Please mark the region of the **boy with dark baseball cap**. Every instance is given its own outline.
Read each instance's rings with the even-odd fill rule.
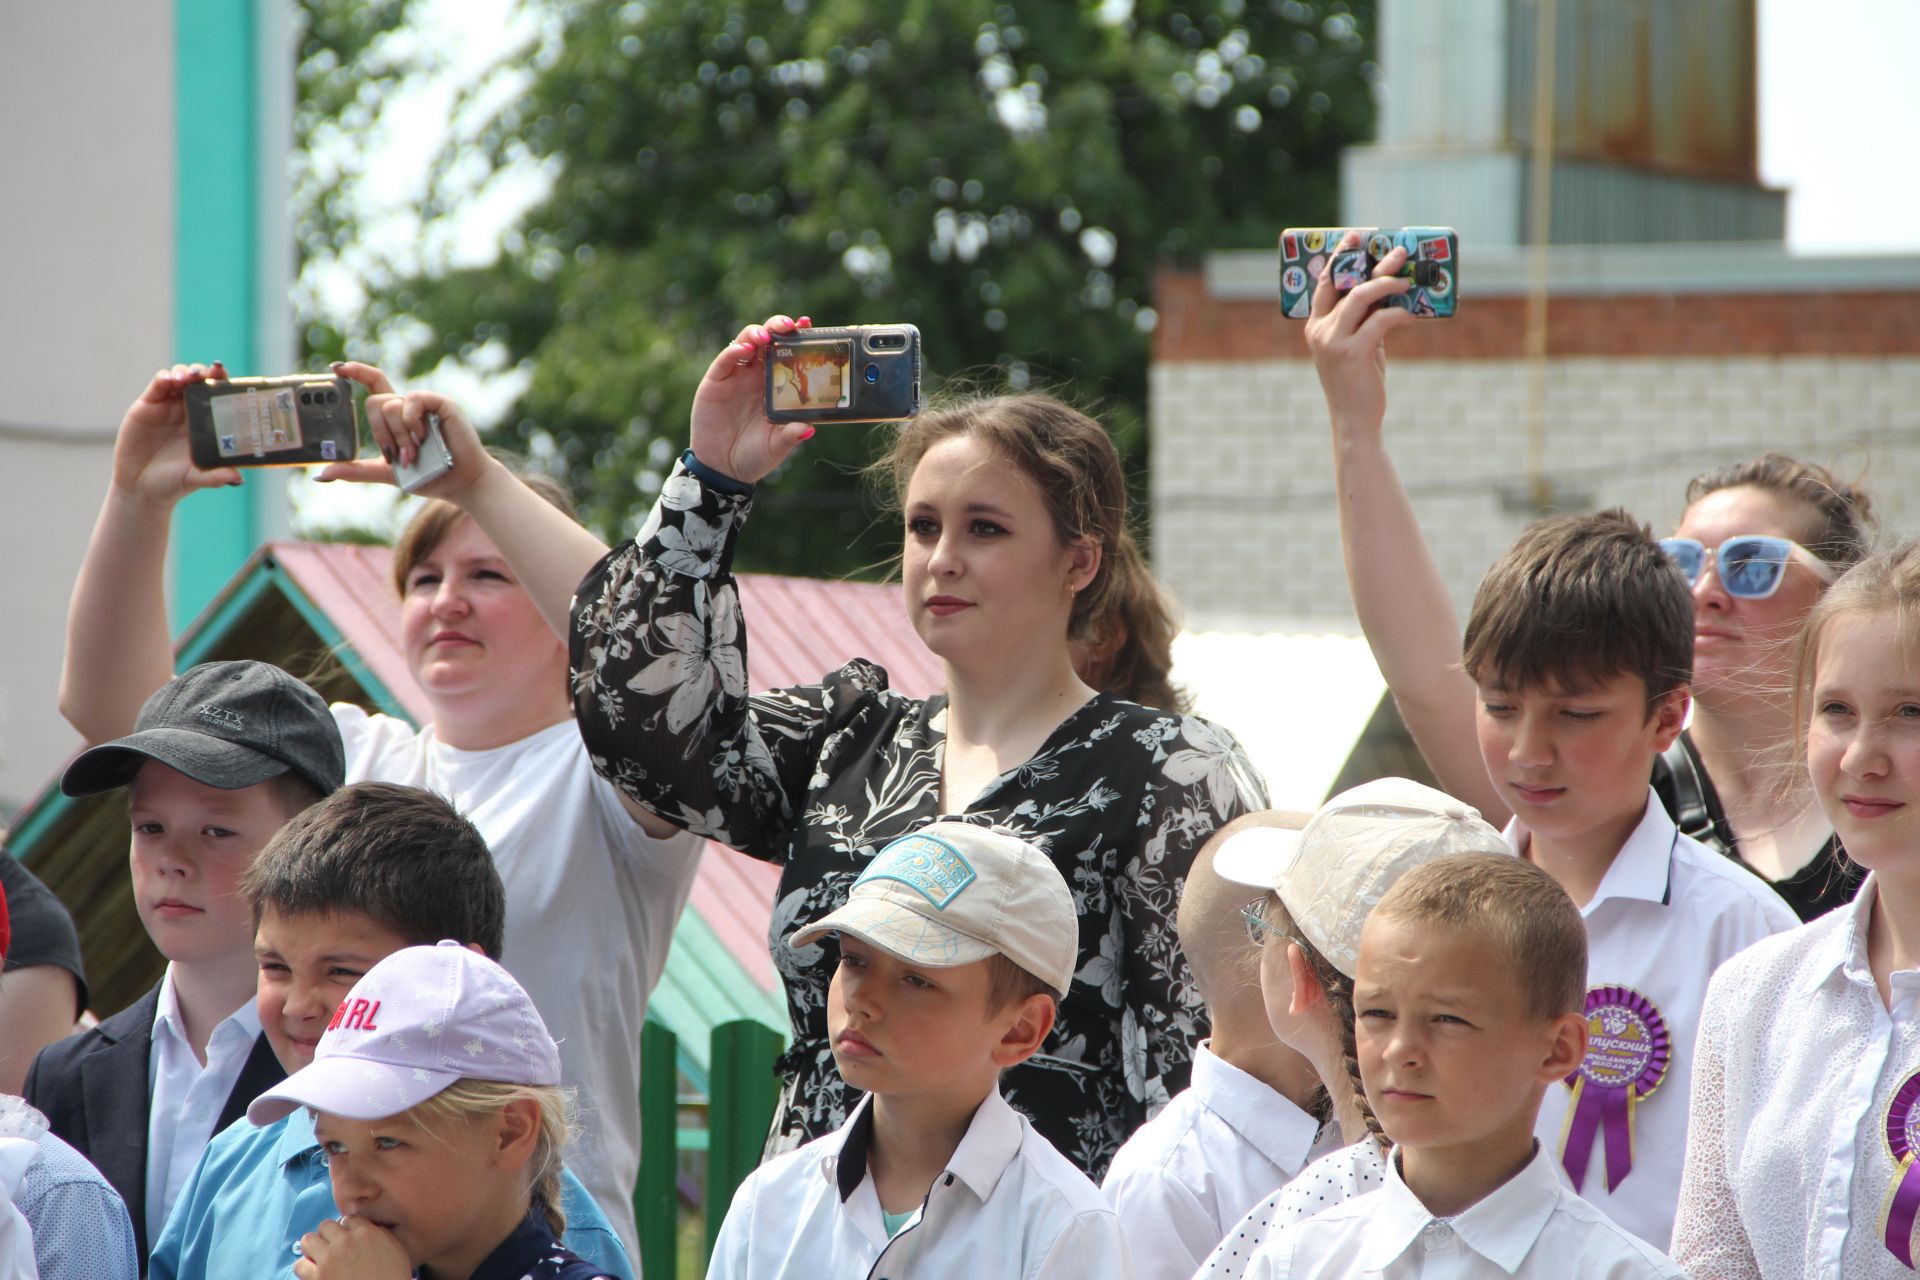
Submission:
[[[844,1127],[758,1168],[737,1193],[715,1244],[707,1280],[751,1280],[793,1275],[1019,1275],[1027,1280],[1127,1274],[1126,1248],[1114,1213],[1091,1182],[1001,1097],[998,1074],[1035,1054],[1053,1028],[1057,1001],[1074,979],[1078,931],[1072,894],[1051,859],[1010,832],[961,821],[940,821],[887,845],[869,863],[841,907],[791,935],[795,948],[837,934],[840,958],[829,989],[827,1017],[836,1064],[848,1083],[869,1093]]]
[[[158,986],[126,1010],[41,1052],[27,1076],[26,1097],[49,1117],[53,1130],[90,1158],[127,1201],[142,1258],[211,1135],[242,1114],[248,1101],[283,1077],[254,1009],[253,917],[236,890],[239,878],[285,821],[341,786],[345,771],[344,748],[326,703],[312,689],[273,665],[248,661],[204,663],[176,677],[146,700],[132,735],[93,747],[75,759],[61,779],[63,793],[80,797],[125,787],[132,830],[130,858],[135,904],[143,924],[169,965]]]

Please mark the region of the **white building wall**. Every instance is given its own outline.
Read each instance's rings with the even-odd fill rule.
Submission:
[[[7,175],[0,207],[0,482],[6,486],[0,514],[0,821],[79,744],[56,710],[66,602],[109,472],[112,429],[153,370],[169,361],[172,343],[174,191],[173,5],[149,4],[43,4],[21,9],[0,45],[0,171]]]
[[[1665,533],[1679,518],[1686,481],[1701,470],[1771,448],[1832,466],[1842,480],[1864,481],[1889,534],[1920,531],[1920,358],[1792,357],[1710,359],[1581,358],[1548,361],[1546,471],[1579,509],[1623,505]],[[1151,373],[1153,556],[1156,573],[1184,605],[1192,628],[1222,628],[1309,620],[1339,626],[1353,625],[1339,543],[1327,410],[1310,362],[1274,361],[1156,361]],[[1525,505],[1527,372],[1518,360],[1401,361],[1389,363],[1387,439],[1463,618],[1479,577],[1533,515]]]

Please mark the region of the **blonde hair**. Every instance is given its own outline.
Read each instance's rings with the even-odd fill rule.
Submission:
[[[539,1112],[539,1130],[533,1157],[529,1163],[529,1192],[532,1204],[540,1209],[556,1239],[565,1233],[565,1216],[562,1204],[562,1178],[565,1149],[574,1132],[571,1120],[571,1091],[560,1087],[524,1085],[462,1078],[414,1109],[423,1128],[433,1132],[434,1122],[463,1123],[498,1113],[510,1103],[524,1099],[535,1102]]]
[[[406,597],[411,570],[433,552],[460,520],[468,518],[466,512],[452,503],[439,499],[428,499],[410,519],[394,542],[390,579],[398,596]],[[488,450],[529,489],[578,524],[579,518],[571,491],[560,481],[549,476],[528,472],[522,459],[505,451]]]

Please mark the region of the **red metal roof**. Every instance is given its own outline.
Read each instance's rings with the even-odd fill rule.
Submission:
[[[925,697],[942,687],[941,664],[913,632],[900,605],[898,586],[748,574],[737,579],[748,629],[748,680],[754,691],[812,682],[853,658],[866,657],[887,670],[892,687],[910,696]],[[431,720],[431,708],[408,670],[401,647],[398,603],[389,580],[391,553],[386,547],[281,541],[271,544],[270,553],[292,580],[335,625],[372,672],[420,723]],[[766,954],[766,935],[780,869],[710,842],[689,903],[749,973],[771,992],[778,984]]]

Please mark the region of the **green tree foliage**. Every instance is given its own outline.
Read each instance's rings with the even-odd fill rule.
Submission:
[[[606,534],[630,528],[651,503],[651,486],[684,443],[690,393],[711,355],[745,323],[782,309],[823,323],[914,322],[922,331],[930,381],[970,373],[994,385],[1057,387],[1097,409],[1140,469],[1155,270],[1219,248],[1271,245],[1278,226],[1334,219],[1338,150],[1371,132],[1372,4],[1364,0],[1106,0],[633,0],[550,5],[529,88],[498,113],[479,141],[490,166],[530,156],[548,164],[554,184],[487,266],[373,281],[365,334],[402,322],[425,334],[412,372],[483,351],[530,368],[531,382],[500,433],[550,462],[581,490],[585,515]],[[884,441],[883,429],[827,427],[761,493],[750,567],[829,575],[875,564],[896,538],[863,497],[857,473]],[[304,129],[369,109],[395,73],[379,39],[405,1],[307,0],[318,16],[303,53]],[[303,235],[309,253],[331,252],[352,236],[351,215],[325,180],[312,183]],[[331,356],[343,336],[321,326],[308,333],[315,356]]]

